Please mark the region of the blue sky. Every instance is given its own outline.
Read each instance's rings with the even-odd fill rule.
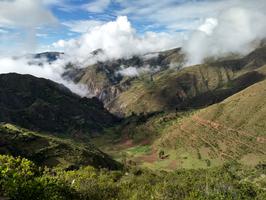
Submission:
[[[26,51],[39,51],[47,49],[54,43],[60,40],[68,40],[79,37],[94,27],[99,26],[110,21],[115,21],[118,16],[126,16],[135,30],[139,35],[143,35],[148,32],[175,34],[182,33],[186,36],[195,30],[209,18],[216,18],[221,11],[228,9],[232,7],[252,3],[252,0],[0,0],[0,54],[7,52],[13,52],[23,49]],[[265,0],[258,0],[261,5],[265,6]]]
[[[164,0],[162,1],[152,0],[65,0],[0,0],[0,38],[2,42],[0,44],[0,53],[4,51],[26,48],[27,49],[44,49],[49,45],[59,40],[66,40],[79,37],[83,33],[94,26],[99,25],[114,20],[119,16],[123,15],[128,17],[133,27],[137,30],[138,34],[143,34],[148,31],[159,32],[185,32],[189,31],[197,26],[203,18],[212,13],[214,1],[206,0]],[[25,44],[28,40],[32,40],[34,33],[36,37],[31,44]],[[195,10],[196,5],[199,9],[205,12],[199,12]],[[183,11],[187,9],[192,9],[187,13]],[[24,22],[30,22],[26,26]],[[16,12],[14,17],[12,12]],[[28,34],[30,28],[35,30],[31,30]]]
[[[140,34],[147,31],[161,32],[174,31],[188,31],[187,28],[182,25],[180,27],[168,28],[169,22],[160,23],[155,20],[144,17],[140,14],[136,14],[134,10],[143,9],[142,4],[140,3],[133,4],[128,1],[121,2],[119,1],[100,0],[96,1],[92,0],[66,0],[61,4],[56,4],[51,6],[51,9],[56,18],[60,21],[61,25],[53,30],[56,32],[49,32],[49,37],[44,38],[40,38],[41,42],[50,43],[58,39],[67,39],[79,36],[82,31],[74,30],[76,31],[71,30],[71,24],[66,27],[65,23],[75,22],[79,23],[87,21],[88,25],[87,29],[91,28],[90,27],[90,21],[98,21],[102,23],[115,20],[118,16],[122,15],[126,15],[129,19],[133,26]],[[165,8],[175,5],[175,6],[186,3],[191,2],[186,0],[180,0],[170,1],[166,0],[164,4]],[[201,19],[197,17],[192,18],[180,20],[184,23],[192,23]],[[151,6],[152,4],[150,0],[147,4],[147,6]],[[148,14],[154,11],[152,10],[147,10]],[[127,11],[127,9],[132,8],[132,11]],[[101,3],[101,1],[105,2],[107,3]],[[141,2],[140,0],[135,2]],[[86,30],[86,27],[83,28]],[[194,3],[197,1],[193,1]]]

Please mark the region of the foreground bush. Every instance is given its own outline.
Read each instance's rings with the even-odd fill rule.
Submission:
[[[75,171],[65,171],[57,169],[53,169],[39,170],[31,161],[21,158],[15,158],[8,156],[0,156],[0,189],[3,195],[7,196],[11,199],[63,200],[65,199],[96,200],[195,200],[218,200],[222,199],[235,200],[250,200],[262,200],[266,199],[265,184],[265,179],[260,175],[265,174],[265,168],[251,169],[247,169],[237,164],[228,164],[218,168],[195,170],[179,170],[175,172],[154,172],[149,170],[131,169],[127,172],[121,171],[98,170],[91,167],[85,167]]]
[[[60,200],[69,199],[73,197],[71,190],[67,185],[52,177],[43,176],[39,169],[30,161],[26,159],[20,157],[16,158],[9,156],[4,156],[0,155],[0,194],[8,197],[11,199],[21,200],[32,199],[38,200],[39,199],[56,200]]]

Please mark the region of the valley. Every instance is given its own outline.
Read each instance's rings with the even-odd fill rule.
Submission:
[[[112,0],[0,0],[0,200],[206,200],[266,200],[266,0],[233,0],[181,0],[148,1]]]

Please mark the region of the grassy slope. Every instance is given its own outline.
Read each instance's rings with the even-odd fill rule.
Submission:
[[[223,100],[228,97],[265,78],[265,73],[261,73],[260,68],[266,64],[265,51],[266,53],[266,47],[263,47],[256,50],[245,57],[240,59],[223,61],[189,67],[177,71],[175,70],[167,70],[154,75],[153,79],[144,76],[137,79],[132,83],[130,88],[121,94],[107,106],[113,113],[123,113],[128,116],[133,112],[137,113],[146,112],[151,112],[164,110],[183,109],[189,107],[197,108],[200,107],[204,107]]]
[[[155,169],[166,169],[170,170],[178,168],[196,168],[216,166],[221,164],[228,160],[237,160],[248,165],[255,165],[261,162],[266,163],[266,124],[265,120],[266,116],[266,81],[262,81],[228,98],[220,103],[210,106],[204,109],[184,112],[172,113],[162,113],[147,117],[132,117],[121,126],[115,130],[110,130],[104,138],[98,138],[93,141],[107,152],[110,153],[120,160],[125,159],[130,160],[131,163]],[[162,149],[168,157],[164,159],[159,159],[158,153]]]
[[[194,66],[195,67],[186,68],[180,71],[170,70],[165,71],[158,74],[154,76],[153,81],[149,80],[149,77],[144,77],[135,81],[131,88],[127,91],[123,93],[113,102],[109,106],[114,113],[118,107],[120,111],[121,111],[128,115],[132,112],[138,113],[145,112],[151,112],[174,108],[186,98],[189,96],[194,96],[200,91],[206,91],[210,88],[214,89],[219,84],[225,83],[228,81],[228,77],[223,77],[225,81],[216,79],[220,73],[220,69],[216,69],[208,66],[204,67]],[[230,77],[233,76],[233,72],[226,72]],[[205,82],[205,78],[209,80],[208,84]],[[204,76],[208,76],[208,78]],[[191,88],[184,88],[189,87]]]
[[[0,126],[0,154],[10,154],[14,156],[20,156],[25,157],[32,160],[39,165],[52,167],[56,166],[66,168],[73,167],[78,168],[79,166],[90,165],[96,167],[101,167],[113,169],[117,169],[119,166],[119,164],[111,159],[110,157],[100,151],[95,147],[87,143],[76,142],[72,140],[59,138],[49,135],[20,128],[11,124],[6,124],[2,123]]]
[[[266,163],[266,124],[265,120],[266,114],[266,89],[265,91],[266,81],[262,81],[236,94],[222,102],[209,107],[198,112],[190,117],[186,118],[180,123],[178,123],[164,130],[163,136],[157,141],[157,145],[164,147],[168,147],[170,146],[176,149],[186,149],[186,151],[196,154],[200,154],[201,158],[212,160],[218,163],[228,159],[236,159],[246,164],[250,164],[254,165],[261,161]]]

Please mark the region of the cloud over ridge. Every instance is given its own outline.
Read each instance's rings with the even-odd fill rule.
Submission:
[[[89,31],[81,35],[81,37],[77,39],[73,39],[66,41],[60,40],[52,45],[55,47],[60,48],[64,50],[66,54],[70,55],[73,57],[75,57],[77,62],[82,63],[89,59],[88,57],[90,53],[97,50],[101,50],[102,54],[98,59],[102,60],[124,58],[129,58],[135,55],[141,55],[146,53],[166,50],[180,45],[180,39],[179,35],[175,34],[173,35],[166,33],[147,32],[141,36],[138,35],[126,16],[120,16],[114,21],[108,22],[90,29]],[[92,59],[95,59],[95,55]]]

